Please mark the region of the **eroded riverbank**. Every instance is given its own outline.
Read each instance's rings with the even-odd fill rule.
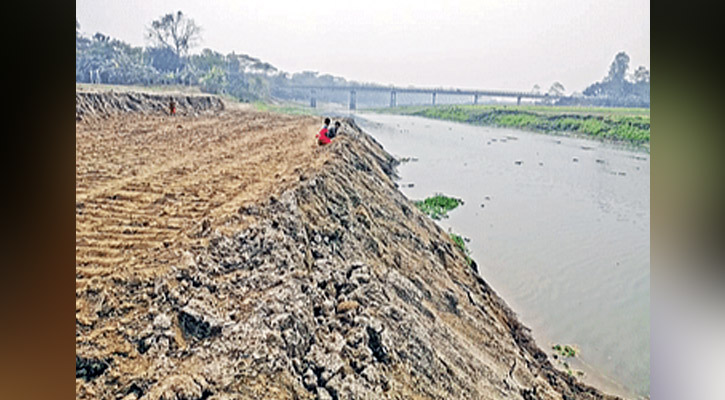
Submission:
[[[647,153],[629,151],[605,143],[575,138],[554,137],[516,130],[473,126],[408,116],[362,114],[356,117],[362,126],[384,145],[386,150],[406,161],[398,167],[401,191],[410,199],[421,200],[440,192],[466,201],[438,223],[443,227],[471,240],[466,244],[487,280],[492,284],[533,331],[534,336],[551,357],[550,345],[573,344],[580,350],[575,360],[567,360],[573,370],[585,370],[584,380],[629,397],[646,396],[649,391],[649,157]]]
[[[320,148],[313,143],[317,121],[307,117],[286,117],[256,112],[216,111],[206,115],[172,118],[161,115],[104,117],[77,124],[77,227],[76,393],[78,398],[126,399],[335,398],[437,398],[601,399],[610,397],[555,369],[510,308],[468,263],[465,255],[440,227],[418,210],[396,187],[392,179],[396,162],[375,140],[349,123],[331,146]]]

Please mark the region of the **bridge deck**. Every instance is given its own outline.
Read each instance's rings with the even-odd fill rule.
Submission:
[[[287,89],[294,90],[296,89],[321,91],[324,90],[332,90],[356,92],[365,91],[402,93],[444,94],[476,96],[499,97],[534,98],[538,99],[545,98],[557,98],[561,96],[528,92],[505,91],[495,90],[448,89],[442,88],[416,88],[390,87],[362,86],[286,86],[279,89]]]

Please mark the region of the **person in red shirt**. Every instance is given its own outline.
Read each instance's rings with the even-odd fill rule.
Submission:
[[[330,123],[330,119],[329,118],[325,118],[324,123],[324,125],[316,136],[318,140],[318,144],[321,145],[325,145],[330,143],[332,141],[327,137],[328,131],[328,127]]]

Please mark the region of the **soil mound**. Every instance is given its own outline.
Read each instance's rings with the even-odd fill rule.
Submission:
[[[130,92],[123,93],[95,92],[86,92],[76,91],[76,119],[80,120],[89,115],[107,115],[117,113],[137,112],[146,113],[169,113],[169,105],[172,100],[176,106],[176,113],[184,115],[197,113],[205,111],[220,111],[224,109],[224,104],[221,99],[215,96],[169,94],[164,95]]]

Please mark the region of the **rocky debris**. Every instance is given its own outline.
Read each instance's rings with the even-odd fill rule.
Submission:
[[[206,319],[204,315],[187,310],[181,310],[178,315],[178,321],[182,331],[185,335],[199,339],[203,339],[217,335],[221,332],[221,327],[217,325],[213,325],[208,321],[204,320]]]
[[[76,355],[76,378],[81,378],[90,381],[94,379],[103,374],[108,367],[109,367],[108,363],[102,360],[87,358],[83,358]]]
[[[396,189],[392,179],[397,161],[348,119],[341,137],[323,150],[333,152],[332,162],[279,196],[239,210],[237,214],[255,216],[253,224],[231,236],[209,231],[209,247],[197,250],[165,277],[136,287],[133,293],[148,304],[148,314],[143,318],[124,321],[119,338],[132,344],[127,355],[112,354],[105,373],[109,378],[84,382],[78,394],[97,393],[96,398],[181,399],[246,399],[281,398],[318,399],[393,399],[397,398],[466,399],[490,398],[541,399],[600,399],[609,397],[556,370],[512,311],[499,298],[443,230],[421,212]]]
[[[202,377],[194,377],[187,375],[172,375],[153,387],[143,399],[148,400],[169,400],[173,399],[196,400],[203,400],[208,399],[214,393],[206,387],[210,384]]]
[[[108,93],[76,91],[76,119],[80,120],[88,116],[100,116],[117,113],[131,112],[150,113],[169,113],[169,105],[172,100],[175,104],[177,114],[190,114],[208,111],[220,111],[224,109],[224,104],[219,97],[207,95],[191,95],[171,94],[165,95],[129,92],[125,93]]]

